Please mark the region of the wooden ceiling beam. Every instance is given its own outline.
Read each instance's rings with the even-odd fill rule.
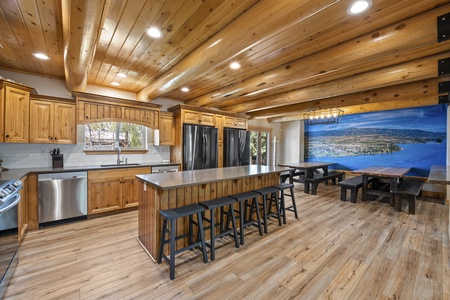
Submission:
[[[88,75],[93,62],[96,48],[111,0],[80,1],[62,0],[62,19],[64,46],[64,69],[66,85],[70,91],[84,91],[87,85]]]
[[[448,12],[450,4],[427,12],[349,41],[302,58],[231,85],[222,88],[186,102],[186,104],[221,108],[225,106],[252,100],[277,93],[284,92],[331,80],[388,66],[439,53],[448,50],[448,43],[438,43],[436,39],[436,17]]]
[[[188,83],[195,78],[199,77],[216,67],[230,62],[239,55],[249,51],[252,47],[272,38],[298,23],[315,15],[324,9],[341,2],[336,0],[324,0],[319,3],[303,0],[294,1],[282,0],[277,1],[260,1],[253,6],[240,17],[236,19],[212,38],[197,48],[169,70],[143,89],[138,94],[138,99],[145,100],[151,100],[171,91],[184,84]],[[287,18],[286,15],[298,16],[294,18]]]
[[[438,83],[444,81],[450,80],[450,77],[444,77],[442,78],[435,78],[408,83],[404,84],[400,84],[382,88],[369,90],[361,93],[357,93],[305,102],[296,104],[283,106],[270,109],[256,111],[248,114],[251,119],[273,118],[274,117],[293,115],[306,112],[311,110],[315,110],[335,108],[341,108],[351,106],[376,103],[395,101],[415,100],[432,94],[437,100],[438,90]]]
[[[450,52],[436,55],[388,67],[327,82],[263,98],[226,107],[221,108],[222,110],[241,113],[244,112],[248,113],[254,111],[304,102],[362,92],[372,89],[433,78],[437,77],[438,73],[438,60],[449,57]]]
[[[416,107],[434,105],[439,104],[435,96],[427,96],[417,99],[401,100],[403,101],[394,100],[386,102],[374,103],[359,105],[345,107],[341,108],[344,112],[344,115],[363,113],[379,111],[383,111]],[[285,116],[281,116],[267,119],[268,123],[283,122],[288,122],[293,121],[304,120],[304,116],[303,113],[297,113],[299,114]]]

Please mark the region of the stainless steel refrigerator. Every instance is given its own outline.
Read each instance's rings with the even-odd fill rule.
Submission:
[[[213,127],[183,124],[183,170],[192,170],[212,168],[217,168],[218,164],[218,146],[217,129]]]
[[[250,132],[242,129],[224,128],[224,157],[224,167],[248,165],[250,164]]]

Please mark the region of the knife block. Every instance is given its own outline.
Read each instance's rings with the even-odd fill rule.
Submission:
[[[52,158],[52,164],[53,168],[63,168],[63,154],[59,154],[57,155],[53,155]]]

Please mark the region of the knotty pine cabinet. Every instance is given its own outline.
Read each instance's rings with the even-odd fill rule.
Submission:
[[[137,207],[139,202],[139,196],[138,181],[135,175],[152,173],[150,167],[138,167],[136,168],[123,168],[88,171],[88,215],[103,213],[132,207]]]
[[[30,143],[43,143],[66,144],[76,144],[76,108],[75,103],[51,101],[40,100],[36,100],[32,98],[30,101]]]
[[[247,129],[247,119],[243,118],[232,117],[228,116],[223,116],[224,120],[223,123],[223,127]]]
[[[80,92],[72,92],[76,98],[78,112],[77,121],[80,124],[86,124],[96,122],[127,122],[139,124],[154,129],[158,129],[159,123],[159,116],[161,105],[124,99],[86,93]]]
[[[175,144],[175,136],[176,132],[175,125],[175,120],[173,114],[173,113],[164,112],[160,112],[159,129],[160,133],[159,137],[160,139],[159,144],[162,146],[174,146]]]
[[[0,80],[0,117],[3,121],[0,121],[0,142],[21,143],[29,143],[29,110],[30,92],[34,91],[34,89],[23,85],[3,80]]]
[[[210,126],[214,126],[216,125],[215,118],[215,114],[206,112],[195,111],[189,110],[184,110],[180,113],[182,113],[182,119],[183,123],[187,123],[192,124]]]

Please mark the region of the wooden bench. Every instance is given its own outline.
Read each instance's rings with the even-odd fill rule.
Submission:
[[[408,199],[408,213],[414,215],[415,213],[415,204],[416,198],[421,192],[424,182],[422,181],[407,178],[398,184],[395,188],[391,190],[391,193],[394,193],[394,207],[395,211],[400,212],[401,210],[402,198]]]
[[[356,176],[339,182],[338,185],[341,186],[341,201],[346,201],[347,190],[351,190],[351,202],[356,204],[357,200],[357,196],[359,189],[363,186],[362,177],[363,176]],[[374,178],[368,178],[368,183],[372,183],[373,179]]]
[[[304,171],[296,171],[298,172],[294,172],[292,176],[293,178],[293,181],[288,183],[298,182],[302,183],[303,181]],[[280,183],[284,183],[289,179],[290,181],[290,173],[286,173],[288,174],[281,174],[280,177]],[[294,177],[297,177],[298,175],[298,179],[295,179]]]
[[[342,181],[345,172],[331,171],[326,175],[322,174],[324,173],[315,174],[314,173],[313,178],[304,178],[304,189],[305,193],[309,193],[310,187],[311,184],[311,193],[312,195],[316,195],[317,187],[318,186],[320,182],[324,182],[326,185],[330,179],[334,185],[335,183],[336,185],[336,179],[338,179],[338,181]]]

